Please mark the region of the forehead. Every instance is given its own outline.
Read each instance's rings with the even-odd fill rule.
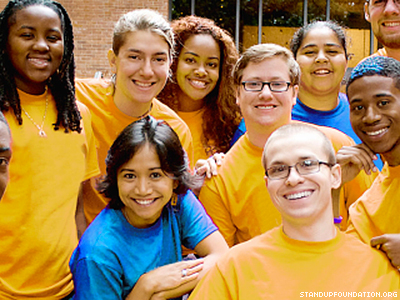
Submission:
[[[337,35],[331,28],[324,26],[320,27],[311,28],[308,32],[307,32],[302,42],[301,46],[303,47],[308,45],[309,44],[316,45],[321,46],[319,45],[332,44],[341,44]]]
[[[372,76],[364,76],[357,79],[352,82],[348,88],[348,93],[349,101],[352,102],[353,100],[374,101],[375,97],[385,95],[390,95],[399,100],[400,100],[400,90],[396,87],[394,78],[378,75],[374,75]]]
[[[218,44],[212,36],[208,34],[197,34],[191,36],[185,41],[184,46],[182,49],[181,53],[186,53],[187,51],[191,52],[195,52],[197,54],[201,54],[207,56],[220,57],[220,48]]]
[[[147,30],[138,30],[136,31],[128,32],[124,35],[123,44],[121,47],[120,51],[138,51],[151,54],[169,53],[169,45],[165,39],[160,35],[154,32]]]
[[[292,164],[302,159],[310,159],[327,160],[327,153],[324,151],[323,142],[320,136],[311,132],[297,132],[299,133],[292,134],[280,135],[273,138],[270,143],[265,154],[267,165],[277,163]]]
[[[260,62],[254,63],[256,62],[250,62],[243,71],[242,81],[243,80],[257,79],[266,81],[275,79],[280,80],[290,81],[289,68],[287,62],[281,57],[273,57],[271,58],[267,58]]]
[[[54,26],[61,27],[61,21],[59,16],[54,10],[49,7],[42,5],[31,5],[16,11],[14,15],[9,19],[10,24],[20,26],[26,23],[39,22],[43,25]]]

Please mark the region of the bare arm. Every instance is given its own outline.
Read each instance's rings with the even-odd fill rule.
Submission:
[[[220,257],[229,249],[223,237],[218,230],[207,237],[198,244],[195,248],[196,253],[200,256],[204,258],[204,263],[203,268],[198,277],[194,280],[171,290],[166,290],[156,294],[150,299],[153,300],[168,299],[182,295],[193,290],[202,277],[212,268]]]
[[[77,229],[77,234],[79,240],[87,227],[86,219],[84,213],[84,207],[83,190],[83,186],[86,182],[82,182],[80,186],[78,197],[76,210],[75,214],[75,218]],[[88,182],[89,180],[85,181]]]

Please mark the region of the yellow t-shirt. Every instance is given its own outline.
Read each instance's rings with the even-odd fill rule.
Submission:
[[[106,167],[105,160],[110,147],[120,132],[127,126],[138,119],[127,115],[120,111],[114,103],[112,93],[114,88],[109,82],[102,79],[76,79],[76,93],[77,99],[86,105],[89,109],[92,115],[92,126],[95,137],[100,169],[102,175],[106,175]],[[189,128],[182,119],[171,109],[154,98],[152,108],[149,114],[155,118],[166,121],[178,135],[182,144],[188,155],[190,162],[193,163],[193,146],[192,137]],[[95,189],[96,182],[92,179],[92,185],[85,188],[85,216],[90,223],[94,218],[107,204],[108,200],[98,193]]]
[[[207,147],[203,143],[203,117],[204,109],[192,112],[178,112],[178,115],[183,119],[190,129],[193,140],[194,152],[194,162],[196,162],[200,159],[206,159],[213,154],[211,151],[207,151]]]
[[[55,102],[49,92],[48,98],[49,102],[44,125],[45,138],[39,136],[37,127],[22,112],[23,124],[19,125],[11,111],[4,113],[11,129],[13,154],[10,166],[10,180],[4,197],[0,203],[0,299],[60,299],[68,295],[73,289],[72,277],[68,265],[70,257],[77,244],[77,232],[75,218],[78,194],[81,182],[99,174],[95,146],[95,142],[91,127],[90,113],[84,105],[78,103],[82,118],[82,133],[73,132],[65,133],[63,129],[54,130],[52,124],[56,122],[57,113]],[[22,106],[37,124],[41,125],[45,108],[45,95],[34,96],[19,91]]]
[[[246,241],[275,227],[281,223],[281,216],[270,199],[264,180],[264,169],[261,163],[263,149],[255,146],[250,142],[246,132],[227,153],[221,167],[218,170],[218,175],[206,180],[200,192],[199,199],[211,217],[230,246]],[[345,227],[347,220],[347,211],[349,206],[359,198],[362,194],[372,183],[372,179],[362,171],[354,180],[344,185],[341,191],[340,202],[340,213],[344,219],[342,223]],[[332,142],[336,152],[344,146],[355,145],[350,137],[339,131],[332,128],[309,124],[324,132]]]
[[[382,253],[369,247],[350,235],[338,232],[334,239],[321,242],[311,242],[294,240],[286,236],[280,227],[272,230],[245,243],[233,247],[206,275],[197,285],[189,300],[205,299],[244,300],[289,299],[314,298],[347,299],[357,298],[361,299],[378,298],[375,293],[380,293],[382,298],[390,292],[397,295],[385,299],[397,298],[400,285],[400,275],[388,262]],[[360,293],[355,295],[347,293]]]
[[[364,242],[369,244],[372,237],[379,236],[388,233],[400,233],[400,221],[399,223],[400,209],[399,201],[400,193],[400,166],[390,168],[386,162],[381,172],[372,184],[371,188],[362,195],[358,201],[351,206],[349,211],[350,217],[349,226],[347,232],[354,234],[360,238]]]

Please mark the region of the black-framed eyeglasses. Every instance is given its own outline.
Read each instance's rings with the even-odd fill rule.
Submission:
[[[257,81],[244,81],[241,83],[246,91],[257,92],[258,92],[263,90],[265,85],[269,85],[268,86],[272,93],[273,92],[286,92],[289,88],[291,84],[290,82],[282,81],[273,81],[269,82]]]
[[[370,6],[375,7],[385,7],[388,1],[389,0],[369,0],[368,2]],[[393,0],[393,1],[396,5],[400,7],[400,0]]]
[[[333,165],[329,163],[317,160],[305,160],[298,162],[294,165],[290,166],[286,165],[275,165],[271,167],[266,170],[265,175],[271,180],[285,179],[289,176],[291,168],[295,168],[297,172],[301,175],[306,175],[316,173],[320,171],[320,165],[322,164],[328,166],[330,169]]]

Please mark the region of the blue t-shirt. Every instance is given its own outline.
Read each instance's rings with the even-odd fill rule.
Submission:
[[[182,260],[181,245],[193,250],[197,244],[217,229],[205,211],[203,207],[190,190],[186,194],[178,197],[177,206],[172,206],[169,202],[164,208],[158,221],[149,228],[139,229],[130,224],[123,215],[121,210],[116,210],[106,207],[96,218],[85,232],[78,246],[75,250],[70,261],[70,267],[73,277],[75,288],[75,294],[74,299],[82,299],[89,300],[98,299],[117,300],[125,299],[132,289],[141,275],[152,270],[165,265],[177,262]]]
[[[305,105],[301,100],[297,98],[296,104],[292,110],[292,119],[295,120],[306,122],[318,125],[331,127],[343,132],[352,138],[359,145],[361,141],[354,131],[351,125],[350,118],[350,107],[346,95],[342,93],[339,93],[339,102],[336,108],[332,110],[328,111],[322,111],[313,109]]]
[[[318,125],[330,127],[334,128],[348,135],[354,140],[357,145],[363,143],[355,133],[351,125],[350,118],[350,106],[346,95],[342,93],[339,93],[339,102],[336,108],[332,110],[328,111],[322,111],[313,109],[305,105],[301,100],[297,98],[296,104],[292,110],[292,119],[295,120],[306,122]],[[377,159],[379,160],[374,161],[375,165],[381,170],[383,165],[381,159]]]

